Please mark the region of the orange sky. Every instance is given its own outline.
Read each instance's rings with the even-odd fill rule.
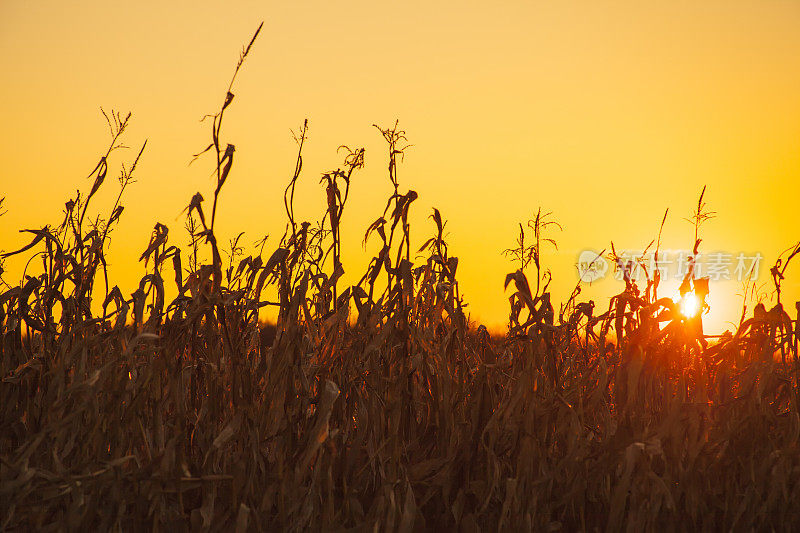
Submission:
[[[460,258],[460,281],[474,319],[496,326],[506,321],[507,297],[502,288],[505,273],[515,268],[500,254],[516,237],[516,222],[528,219],[539,206],[552,212],[565,230],[556,234],[560,250],[544,257],[554,274],[556,299],[568,294],[577,281],[574,265],[581,250],[609,247],[639,250],[655,237],[665,208],[670,208],[661,248],[678,250],[691,247],[692,227],[685,221],[705,183],[707,201],[718,216],[704,226],[701,250],[764,255],[759,282],[766,282],[775,256],[800,238],[800,5],[797,1],[557,2],[152,2],[108,3],[4,0],[0,5],[0,102],[0,188],[7,214],[0,218],[0,248],[11,251],[27,242],[16,230],[58,223],[65,200],[92,185],[85,179],[107,142],[107,130],[99,108],[134,112],[126,143],[133,146],[149,141],[111,248],[112,274],[128,293],[144,270],[138,259],[156,221],[169,225],[172,244],[188,242],[178,214],[197,190],[210,199],[213,189],[210,159],[187,166],[190,156],[208,144],[208,127],[199,117],[217,110],[241,47],[262,19],[265,28],[235,87],[236,101],[227,113],[223,141],[236,144],[236,163],[220,198],[218,231],[221,242],[244,230],[247,244],[269,232],[274,246],[284,228],[282,192],[294,166],[295,147],[290,132],[309,118],[310,134],[298,195],[298,215],[316,221],[325,207],[320,174],[341,164],[335,148],[342,144],[366,147],[366,168],[356,175],[343,222],[344,260],[350,280],[363,272],[367,257],[360,245],[366,227],[380,214],[390,191],[383,140],[370,124],[400,122],[413,144],[399,172],[401,187],[419,191],[413,234],[419,245],[434,227],[426,218],[435,205],[448,221],[452,253]],[[712,283],[711,329],[719,331],[739,313],[738,282]],[[786,302],[800,298],[800,263],[787,270]],[[621,291],[621,283],[610,279],[593,284],[584,294],[597,297]],[[109,178],[95,205],[109,207],[117,190]],[[20,276],[21,260],[10,258],[7,277]],[[115,151],[112,168],[135,153]]]

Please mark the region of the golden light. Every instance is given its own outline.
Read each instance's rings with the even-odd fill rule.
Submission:
[[[700,303],[698,297],[693,293],[689,292],[684,295],[680,302],[680,310],[683,315],[688,318],[691,318],[697,315],[700,310]]]

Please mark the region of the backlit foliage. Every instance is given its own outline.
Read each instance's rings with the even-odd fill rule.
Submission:
[[[760,303],[734,332],[708,345],[699,327],[703,315],[685,316],[671,298],[657,296],[658,278],[649,276],[643,289],[625,274],[625,287],[600,313],[593,302],[579,301],[580,284],[556,313],[548,289],[550,274],[541,263],[540,247],[553,244],[554,221],[540,209],[510,253],[520,268],[505,279],[510,295],[509,331],[501,338],[469,323],[457,281],[458,259],[449,253],[443,214],[435,209],[420,248],[412,243],[409,213],[417,196],[398,175],[407,136],[396,124],[378,128],[387,143],[392,193],[364,237],[381,245],[358,283],[343,287],[342,238],[340,227],[352,180],[364,163],[364,149],[343,148],[343,165],[321,177],[327,208],[316,222],[296,220],[293,207],[308,125],[299,130],[297,162],[285,192],[286,230],[274,245],[264,239],[249,253],[239,236],[221,253],[213,224],[224,183],[235,178],[234,145],[222,140],[223,115],[233,98],[233,79],[213,123],[209,154],[217,177],[210,214],[199,191],[184,210],[192,244],[187,250],[170,244],[170,228],[157,223],[140,261],[147,273],[129,296],[108,280],[105,254],[110,234],[121,219],[123,192],[132,179],[139,157],[121,171],[119,196],[104,218],[89,207],[108,171],[107,155],[117,146],[130,117],[111,114],[112,142],[94,170],[91,190],[68,201],[60,224],[28,230],[30,245],[2,256],[5,261],[29,259],[22,282],[1,289],[0,313],[0,529],[141,530],[346,530],[407,531],[431,528],[466,531],[700,529],[716,530],[793,529],[800,527],[798,324],[778,304],[770,310]],[[276,308],[277,324],[267,329],[258,320],[265,306]],[[707,284],[691,279],[686,290],[704,301]],[[784,277],[794,248],[773,271],[776,287]],[[698,225],[709,216],[701,197],[694,222]],[[536,269],[535,286],[527,280],[531,261]],[[252,40],[242,54],[236,72],[253,45]]]

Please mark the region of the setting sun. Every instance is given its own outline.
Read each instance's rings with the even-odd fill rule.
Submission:
[[[684,295],[684,296],[680,301],[680,310],[683,315],[688,318],[691,318],[697,315],[700,310],[700,304],[699,300],[696,295],[690,292]]]

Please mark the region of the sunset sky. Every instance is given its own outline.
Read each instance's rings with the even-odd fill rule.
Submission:
[[[3,0],[0,4],[0,193],[7,213],[0,218],[0,249],[11,251],[29,242],[18,230],[59,223],[65,201],[92,186],[86,178],[108,143],[108,130],[99,107],[134,113],[124,141],[131,149],[113,152],[108,178],[93,204],[106,214],[116,195],[119,163],[132,160],[145,138],[149,141],[132,185],[122,202],[126,209],[111,244],[111,274],[128,295],[145,270],[138,260],[157,221],[170,227],[170,244],[188,244],[180,213],[195,192],[213,198],[212,158],[187,163],[209,143],[210,124],[199,119],[219,108],[239,53],[262,19],[264,28],[233,89],[236,99],[227,112],[222,141],[236,145],[236,159],[218,207],[218,240],[225,242],[243,230],[247,246],[269,233],[268,248],[276,246],[285,225],[282,194],[294,167],[296,148],[291,134],[308,118],[310,130],[297,196],[298,217],[316,221],[324,212],[325,198],[319,175],[341,165],[340,145],[366,148],[366,167],[356,173],[342,224],[344,265],[351,283],[360,277],[377,243],[361,248],[364,231],[381,213],[392,188],[386,176],[386,147],[374,124],[390,125],[397,119],[412,143],[399,170],[400,190],[417,190],[411,233],[417,247],[435,230],[427,215],[437,206],[446,220],[452,254],[460,258],[459,278],[472,318],[497,328],[506,322],[508,302],[503,277],[516,268],[501,252],[516,239],[517,223],[531,218],[540,206],[564,227],[551,233],[560,247],[548,250],[543,262],[553,271],[555,301],[565,298],[578,281],[575,264],[584,249],[642,250],[656,236],[665,209],[669,208],[661,249],[684,250],[692,247],[693,228],[687,221],[705,184],[707,205],[717,216],[703,226],[701,252],[723,252],[734,256],[762,254],[759,282],[770,301],[769,269],[779,253],[800,240],[800,4],[797,0],[629,2],[208,2],[72,2]],[[708,332],[722,332],[742,309],[739,282],[712,282]],[[792,310],[800,294],[800,259],[787,270],[785,306]],[[585,288],[582,298],[600,298],[622,291],[624,284],[609,277]],[[5,265],[9,279],[19,279],[25,261],[13,256]],[[672,279],[660,292],[673,296],[679,283]]]

